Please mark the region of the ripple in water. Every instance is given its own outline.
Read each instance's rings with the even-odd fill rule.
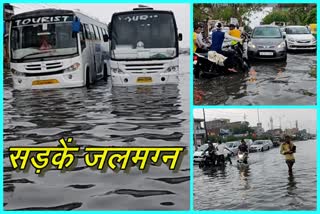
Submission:
[[[189,147],[189,67],[189,56],[181,56],[181,66],[182,71],[179,86],[130,87],[126,88],[116,87],[112,88],[110,81],[106,84],[103,80],[89,89],[83,88],[49,90],[13,91],[11,77],[6,74],[4,82],[4,204],[6,210],[151,210],[189,210],[189,156],[185,155],[181,165],[181,170],[175,174],[169,171],[167,165],[156,166],[152,165],[146,174],[133,167],[128,174],[121,172],[117,174],[108,169],[105,173],[87,168],[80,156],[77,166],[73,170],[62,173],[58,170],[54,169],[47,171],[45,176],[40,177],[32,173],[34,169],[30,169],[29,173],[17,172],[12,169],[8,156],[8,146],[57,146],[60,137],[73,137],[78,145],[82,147],[87,146],[179,146]]]

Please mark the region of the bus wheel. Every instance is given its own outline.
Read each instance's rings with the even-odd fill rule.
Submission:
[[[108,72],[107,67],[104,63],[103,74],[103,80],[107,81],[108,79]]]
[[[86,71],[86,87],[89,88],[90,86],[90,73],[88,68]]]

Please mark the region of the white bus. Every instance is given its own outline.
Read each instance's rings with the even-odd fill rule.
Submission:
[[[109,44],[103,40],[103,36],[107,34],[107,25],[76,11],[56,9],[42,9],[15,15],[12,17],[10,25],[10,67],[12,74],[14,88],[19,90],[28,89],[59,88],[63,88],[87,86],[102,78],[107,79],[108,73]]]
[[[146,7],[136,8],[131,11],[120,12],[113,14],[109,28],[109,34],[105,37],[105,41],[110,41],[110,67],[111,71],[112,85],[117,86],[147,85],[162,84],[178,84],[179,78],[179,43],[182,39],[182,34],[178,34],[177,26],[173,12],[156,10]]]

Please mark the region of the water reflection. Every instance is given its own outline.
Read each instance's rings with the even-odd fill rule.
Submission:
[[[58,138],[72,136],[81,147],[88,146],[189,146],[189,62],[189,55],[181,59],[181,69],[185,72],[180,76],[185,81],[180,81],[179,85],[144,87],[112,88],[110,83],[100,82],[89,89],[83,88],[76,88],[68,89],[13,91],[10,76],[5,76],[4,95],[4,205],[6,210],[131,210],[189,210],[189,182],[190,176],[188,155],[184,156],[179,172],[173,174],[165,164],[158,166],[151,166],[148,173],[143,173],[136,168],[131,169],[130,174],[114,173],[110,170],[105,173],[89,169],[80,157],[77,167],[72,171],[62,174],[56,170],[49,170],[43,178],[31,173],[18,173],[12,169],[8,156],[7,148],[11,146],[27,146],[39,144],[43,146],[56,146]]]
[[[292,196],[293,195],[295,195],[295,191],[293,190],[297,189],[297,185],[296,187],[297,181],[296,183],[294,175],[293,173],[289,173],[288,180],[287,188],[288,192],[288,194]]]

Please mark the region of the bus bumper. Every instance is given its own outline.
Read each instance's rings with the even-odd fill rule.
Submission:
[[[42,89],[63,88],[83,87],[85,84],[82,72],[78,70],[73,72],[56,75],[38,76],[32,77],[20,76],[12,75],[14,89],[20,90],[33,89]]]
[[[115,86],[127,86],[148,85],[155,85],[174,84],[178,84],[179,82],[179,77],[178,72],[173,72],[175,73],[162,73],[149,75],[147,74],[131,74],[133,73],[127,74],[112,74],[112,85]]]

